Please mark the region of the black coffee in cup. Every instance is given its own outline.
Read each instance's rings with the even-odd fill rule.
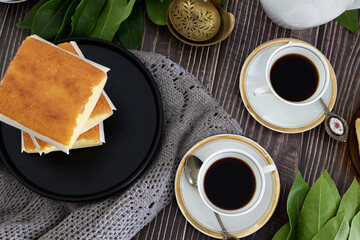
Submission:
[[[305,100],[309,98],[316,92],[319,82],[319,75],[316,67],[313,62],[306,57],[299,54],[289,54],[283,56],[277,60],[272,66],[270,73],[270,80],[273,88],[278,95],[282,98],[286,100],[296,102],[300,102]]]
[[[204,179],[204,190],[207,197],[214,205],[222,209],[229,210],[237,210],[247,205],[254,196],[256,188],[256,182],[254,173],[248,164],[241,159],[228,157],[217,160],[206,171]]]

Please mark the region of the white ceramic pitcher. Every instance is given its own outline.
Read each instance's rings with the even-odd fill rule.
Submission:
[[[360,8],[360,0],[260,0],[261,3],[265,11],[271,20],[280,26],[285,27],[283,28],[300,29],[309,28],[321,25],[334,19],[347,10]]]

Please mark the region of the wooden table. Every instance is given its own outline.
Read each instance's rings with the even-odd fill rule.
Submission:
[[[287,197],[298,168],[302,173],[305,180],[312,184],[324,169],[327,169],[337,185],[342,195],[355,175],[350,162],[346,144],[331,140],[326,133],[323,125],[319,126],[312,130],[301,134],[282,134],[274,132],[257,123],[250,115],[243,104],[239,93],[238,84],[241,68],[245,60],[252,50],[262,43],[275,38],[296,38],[306,41],[320,49],[329,60],[335,70],[338,79],[338,92],[334,112],[341,114],[349,122],[353,114],[360,105],[360,80],[358,75],[360,71],[360,40],[359,35],[352,34],[334,21],[319,27],[301,31],[295,30],[286,30],[275,25],[266,16],[258,0],[230,0],[227,7],[229,11],[235,14],[236,20],[235,29],[228,39],[219,44],[209,47],[193,47],[183,44],[171,35],[166,26],[156,26],[148,20],[145,21],[145,33],[141,46],[141,50],[155,52],[165,55],[182,66],[199,79],[205,85],[224,108],[237,120],[244,131],[244,135],[256,141],[268,151],[275,161],[280,172],[281,184],[281,192],[278,206],[273,216],[267,224],[260,230],[246,239],[270,239],[277,230],[287,221],[286,208]],[[23,39],[30,34],[28,30],[16,27],[15,24],[21,20],[36,1],[31,1],[25,3],[10,5],[0,4],[0,76],[4,75],[6,69]],[[175,199],[171,204],[161,211],[154,220],[133,238],[150,240],[161,239],[212,239],[194,229],[184,218],[178,208]]]

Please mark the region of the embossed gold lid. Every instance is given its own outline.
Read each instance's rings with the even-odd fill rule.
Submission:
[[[219,30],[221,22],[220,16],[218,11],[214,5],[210,2],[204,2],[204,0],[175,0],[170,10],[169,18],[175,30],[188,39],[195,41],[205,41],[212,38],[216,35]]]
[[[205,0],[174,0],[170,5],[167,11],[167,25],[169,30],[176,38],[185,43],[194,46],[209,46],[220,42],[227,38],[233,30],[235,23],[235,18],[233,14],[225,11],[221,6],[220,0],[211,0],[211,2],[205,2]]]

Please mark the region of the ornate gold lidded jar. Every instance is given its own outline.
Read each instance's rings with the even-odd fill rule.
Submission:
[[[175,0],[169,9],[169,18],[172,25],[175,30],[184,37],[192,41],[201,42],[208,40],[214,37],[218,32],[220,28],[221,24],[221,19],[218,10],[213,3],[202,0]]]

